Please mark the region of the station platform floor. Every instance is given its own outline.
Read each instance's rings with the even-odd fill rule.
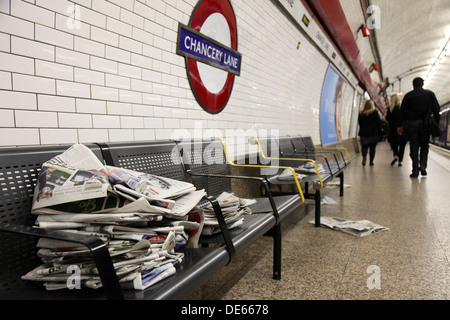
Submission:
[[[393,157],[388,142],[379,142],[373,166],[362,166],[360,153],[353,158],[350,166],[345,172],[345,183],[344,196],[340,198],[338,188],[325,188],[321,194],[335,200],[335,204],[322,205],[322,216],[337,217],[354,220],[369,220],[390,230],[360,237],[323,227],[316,228],[309,223],[314,217],[314,205],[308,203],[282,223],[283,237],[282,280],[272,280],[272,239],[265,236],[255,243],[244,253],[235,258],[233,262],[195,292],[190,299],[239,300],[450,300],[450,153],[430,145],[428,176],[410,179],[411,163],[409,156],[409,145],[406,146],[403,167],[389,165]]]

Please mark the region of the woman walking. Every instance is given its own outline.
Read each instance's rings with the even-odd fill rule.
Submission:
[[[358,122],[360,127],[359,132],[360,140],[362,151],[363,158],[362,165],[365,166],[367,159],[367,154],[369,151],[369,157],[370,165],[373,166],[374,162],[376,147],[377,144],[380,139],[381,127],[381,121],[378,112],[375,108],[374,102],[371,99],[365,102],[363,109],[360,113],[358,118]]]
[[[398,165],[402,166],[406,141],[403,136],[398,133],[398,128],[402,126],[401,121],[401,104],[399,96],[397,94],[391,95],[390,106],[387,112],[386,119],[389,124],[389,141],[394,157],[390,164],[393,165],[398,161]]]

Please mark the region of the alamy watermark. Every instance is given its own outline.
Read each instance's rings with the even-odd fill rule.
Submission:
[[[272,168],[260,168],[264,174],[275,174],[278,170],[280,156],[278,143],[279,133],[278,129],[216,129],[203,128],[202,121],[195,121],[193,129],[175,129],[172,133],[171,140],[179,142],[172,152],[176,155],[171,159],[175,164],[180,158],[176,156],[179,151],[184,155],[189,154],[196,155],[191,157],[184,157],[184,161],[188,164],[223,164],[231,161],[240,165],[257,165]],[[259,141],[270,141],[271,143],[258,144],[254,137],[258,137]],[[226,145],[221,145],[223,140]],[[229,155],[229,159],[225,158]],[[197,143],[200,141],[204,143]],[[225,150],[226,154],[222,151]]]
[[[366,21],[366,25],[369,29],[373,30],[374,29],[381,29],[381,11],[379,6],[375,5],[372,5],[368,6],[367,11],[366,11],[369,16]]]
[[[371,275],[367,278],[366,284],[367,288],[372,290],[373,289],[381,289],[381,270],[379,266],[375,265],[371,265],[367,268],[366,272]]]
[[[81,29],[81,10],[79,5],[74,4],[67,6],[66,12],[69,16],[66,21],[66,25],[68,29],[72,30],[77,29]]]

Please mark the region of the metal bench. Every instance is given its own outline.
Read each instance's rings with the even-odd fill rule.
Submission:
[[[65,151],[69,146],[36,146],[38,147],[0,148],[0,243],[0,298],[5,299],[176,299],[187,298],[192,291],[223,267],[230,263],[230,259],[241,252],[261,236],[271,233],[274,238],[274,278],[279,279],[281,275],[281,237],[280,220],[303,203],[302,194],[262,198],[251,209],[258,213],[247,216],[243,226],[229,231],[222,228],[220,245],[197,248],[183,248],[184,258],[182,263],[177,266],[177,273],[143,291],[122,290],[119,283],[107,248],[99,238],[61,235],[56,232],[45,231],[32,227],[35,219],[31,214],[31,205],[36,179],[41,167],[44,162]],[[103,289],[65,290],[47,291],[38,283],[21,280],[21,276],[42,263],[36,255],[36,242],[39,237],[45,237],[81,243],[90,249],[100,273]],[[187,172],[181,156],[179,145],[171,141],[154,141],[156,142],[104,143],[87,145],[103,163],[183,180],[196,176],[189,168]],[[206,179],[208,185],[215,185],[218,191],[228,190],[231,177],[224,171],[225,175],[209,176]],[[259,177],[232,177],[239,179],[253,179],[267,186],[267,181]],[[213,196],[204,200],[214,202]],[[208,191],[213,195],[218,195],[212,191],[208,186]],[[217,209],[217,202],[213,208]]]
[[[220,138],[212,138],[214,139],[184,141],[178,142],[179,150],[182,155],[187,174],[191,175],[192,181],[197,188],[204,188],[208,194],[215,196],[219,195],[223,191],[232,192],[231,179],[246,180],[255,180],[261,182],[261,187],[265,190],[267,197],[256,198],[257,202],[249,208],[255,213],[245,218],[249,220],[258,219],[260,215],[264,215],[268,213],[275,217],[275,224],[271,231],[274,241],[273,279],[281,279],[281,248],[282,244],[281,233],[281,221],[288,215],[304,203],[304,196],[299,184],[297,193],[288,195],[272,196],[267,180],[260,177],[238,176],[231,174],[231,167],[241,167],[258,168],[263,166],[253,165],[243,165],[233,162],[228,152],[225,141]],[[250,230],[254,233],[258,230]],[[218,241],[215,238],[211,242]],[[235,248],[239,249],[238,244]]]
[[[251,137],[250,142],[258,145],[258,150],[262,159],[278,162],[282,166],[287,166],[292,167],[304,176],[298,180],[305,185],[304,192],[306,198],[314,200],[315,204],[315,227],[320,226],[321,204],[321,191],[324,185],[331,181],[337,176],[340,180],[340,196],[343,196],[344,178],[344,169],[350,163],[343,156],[343,150],[337,148],[333,148],[317,151],[304,141],[310,141],[312,144],[312,139],[305,139],[298,137],[294,138],[285,136],[287,137],[263,137],[265,138]],[[264,176],[271,185],[292,185],[297,180],[287,178],[281,179],[282,169],[278,171]],[[305,174],[305,170],[301,171],[300,167],[310,164],[310,172]],[[314,191],[311,193],[309,187],[311,183]],[[304,149],[299,150],[300,142]],[[272,153],[270,156],[267,155],[268,151]],[[289,176],[290,177],[297,179],[294,175]],[[322,172],[318,170],[322,167]]]

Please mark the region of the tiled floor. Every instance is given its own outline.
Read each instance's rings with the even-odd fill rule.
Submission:
[[[386,227],[391,230],[363,237],[357,237],[321,227],[317,229],[308,223],[314,216],[313,205],[306,205],[288,220],[283,221],[283,246],[282,279],[278,281],[271,278],[272,254],[271,238],[263,238],[256,243],[244,254],[236,258],[234,262],[196,292],[192,297],[198,299],[266,299],[271,300],[312,299],[317,300],[390,299],[450,299],[450,158],[439,151],[430,150],[428,176],[410,179],[411,164],[407,145],[403,167],[391,166],[392,155],[388,143],[379,143],[374,166],[361,166],[361,155],[355,157],[345,174],[345,183],[349,185],[344,191],[344,197],[339,197],[338,190],[327,188],[322,194],[332,198],[338,204],[322,206],[322,216],[334,216],[355,220],[366,219]],[[372,265],[379,270],[379,289],[367,287],[378,274],[366,271]]]

